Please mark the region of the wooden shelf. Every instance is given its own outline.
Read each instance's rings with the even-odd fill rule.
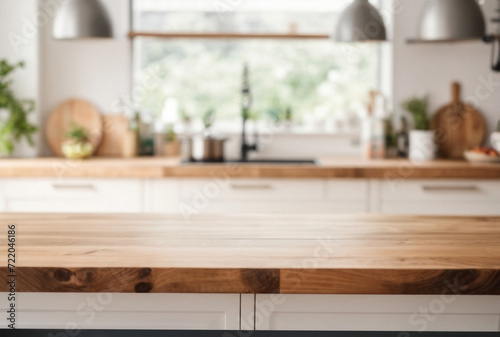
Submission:
[[[143,37],[167,39],[198,38],[196,39],[329,39],[330,35],[318,34],[273,34],[251,33],[183,33],[179,32],[173,33],[141,32],[137,31],[131,31],[128,36],[132,39],[139,37]]]

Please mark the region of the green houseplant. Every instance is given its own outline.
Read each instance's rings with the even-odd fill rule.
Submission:
[[[414,97],[408,100],[403,103],[403,108],[412,115],[414,121],[414,125],[416,130],[430,130],[430,121],[427,115],[428,107],[428,96],[421,97],[423,98]]]
[[[404,109],[412,115],[414,122],[414,130],[410,131],[409,140],[410,138],[409,158],[413,161],[426,161],[435,160],[437,149],[435,142],[435,134],[433,130],[430,130],[430,120],[428,116],[428,96],[421,97],[423,98],[414,97],[402,103],[403,110]]]
[[[32,147],[34,144],[33,135],[37,130],[36,126],[32,125],[27,118],[28,114],[34,111],[35,105],[34,100],[23,100],[16,98],[11,87],[12,81],[8,78],[16,69],[24,67],[24,63],[20,62],[15,64],[11,64],[5,60],[0,60],[0,109],[3,110],[5,117],[0,120],[0,155],[11,155],[15,148],[15,143],[25,138]]]
[[[62,151],[66,158],[74,160],[83,159],[90,157],[93,154],[94,148],[92,144],[89,139],[88,131],[84,128],[75,124],[74,124],[71,129],[66,135],[67,141],[63,143],[62,147]]]

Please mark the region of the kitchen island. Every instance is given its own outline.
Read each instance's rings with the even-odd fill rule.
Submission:
[[[115,291],[109,281],[114,275],[121,274],[120,292],[268,293],[347,294],[440,294],[444,280],[460,279],[460,293],[467,294],[500,295],[500,218],[488,217],[435,217],[356,215],[203,215],[186,218],[182,216],[140,215],[106,215],[2,214],[2,227],[15,223],[19,233],[17,238],[19,286],[20,292],[88,292]],[[0,242],[3,251],[6,256],[7,241],[5,235]],[[6,290],[6,283],[2,282],[1,290]]]
[[[274,328],[317,329],[336,327],[358,329],[384,329],[382,323],[386,318],[401,319],[385,329],[420,329],[425,325],[433,329],[464,329],[499,330],[500,319],[500,217],[446,217],[359,215],[203,215],[186,219],[181,216],[137,215],[3,214],[0,221],[3,228],[14,224],[16,228],[17,266],[17,292],[37,305],[29,311],[50,307],[48,298],[55,298],[59,306],[70,308],[86,298],[70,293],[87,293],[86,297],[113,294],[114,315],[130,301],[149,310],[166,310],[161,301],[173,301],[171,310],[178,314],[192,308],[198,313],[224,313],[223,318],[217,316],[216,320],[225,323],[214,328],[270,329]],[[7,276],[4,272],[1,281],[1,291],[8,293]],[[7,256],[7,235],[0,240],[3,252]],[[428,311],[415,318],[421,308]],[[434,316],[426,320],[429,310]],[[91,327],[108,326],[103,323]],[[63,304],[66,295],[69,303]]]

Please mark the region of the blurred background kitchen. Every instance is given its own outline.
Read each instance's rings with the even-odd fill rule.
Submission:
[[[451,102],[451,82],[461,83],[461,99],[478,109],[485,123],[480,146],[490,146],[490,134],[497,129],[499,96],[496,92],[500,82],[500,76],[490,69],[492,45],[477,38],[462,42],[418,43],[426,1],[401,1],[395,6],[389,1],[373,1],[381,16],[387,32],[387,42],[339,43],[335,41],[335,31],[342,13],[351,1],[259,1],[169,1],[139,0],[127,1],[107,0],[102,2],[109,16],[113,31],[113,39],[91,39],[59,40],[54,38],[53,22],[61,1],[49,0],[23,0],[2,3],[1,58],[11,62],[24,61],[25,67],[12,73],[12,86],[17,96],[33,100],[36,108],[28,119],[40,130],[35,135],[35,146],[29,146],[23,137],[16,145],[12,156],[52,156],[53,152],[44,135],[48,117],[61,103],[73,98],[87,100],[101,115],[121,115],[127,118],[132,129],[141,125],[141,137],[157,139],[156,155],[164,155],[164,146],[159,145],[174,136],[203,134],[206,115],[212,118],[211,133],[228,140],[224,143],[226,159],[238,159],[241,151],[243,67],[248,66],[251,101],[246,126],[250,144],[255,132],[267,134],[258,151],[250,151],[250,158],[315,158],[321,156],[357,156],[365,154],[362,137],[372,137],[363,130],[363,121],[372,115],[385,120],[385,146],[397,146],[398,133],[407,132],[414,127],[414,117],[402,104],[413,98],[427,99],[429,120],[440,107]],[[486,26],[484,33],[496,32],[498,26],[490,20],[496,16],[497,0],[479,2]],[[389,149],[379,155],[396,156],[397,150]],[[138,153],[151,154],[144,145],[139,144]],[[115,156],[126,149],[100,152]],[[370,91],[374,103],[370,104]]]

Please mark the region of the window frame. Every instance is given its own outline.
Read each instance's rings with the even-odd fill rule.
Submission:
[[[138,38],[180,39],[239,39],[243,40],[246,39],[295,40],[331,40],[331,34],[293,34],[289,33],[281,34],[231,33],[183,33],[177,32],[171,33],[151,32],[134,30],[134,0],[129,0],[129,30],[128,37],[131,42],[131,60],[132,80],[131,87],[133,87],[135,82],[135,72],[137,68],[137,56],[138,50],[136,50],[134,40]],[[393,45],[389,40],[385,43],[391,43],[390,47],[384,46],[381,42],[377,46],[377,52],[376,87],[373,89],[381,92],[387,97],[388,109],[392,110],[393,86],[392,74],[394,69],[385,66],[385,60],[389,57],[392,62],[392,51]],[[376,0],[377,6],[380,9],[386,0]],[[386,28],[392,27],[392,23],[386,23]]]

